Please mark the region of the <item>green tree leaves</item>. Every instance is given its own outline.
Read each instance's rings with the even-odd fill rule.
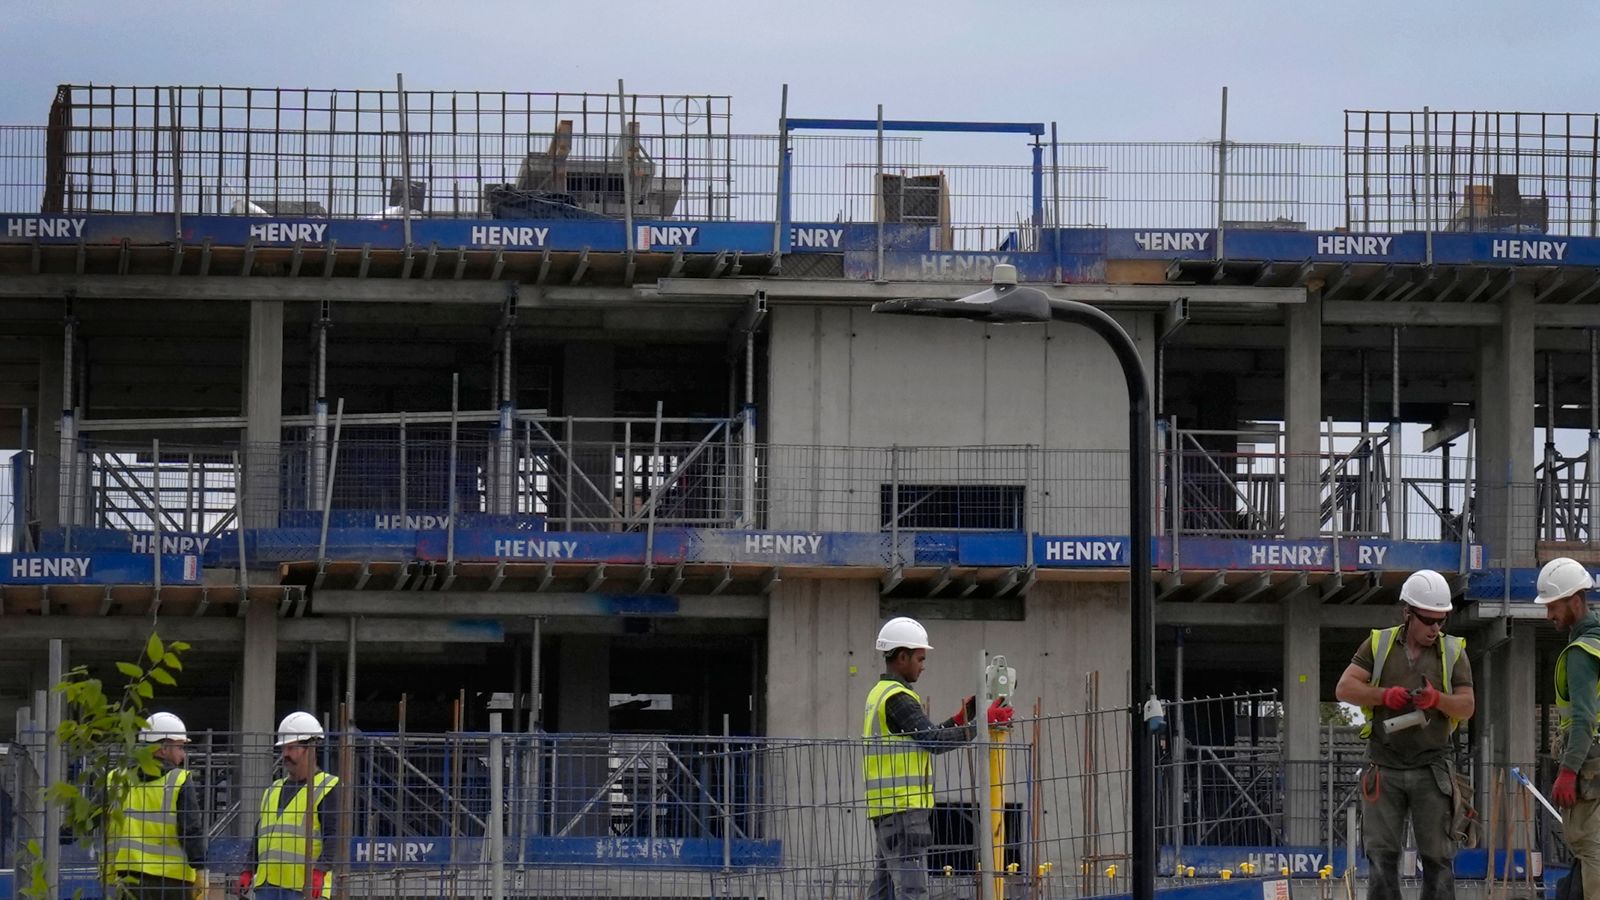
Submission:
[[[153,632],[144,645],[144,666],[119,660],[114,667],[127,680],[113,700],[99,679],[93,678],[85,667],[73,668],[54,689],[62,694],[68,710],[56,734],[68,759],[81,761],[71,779],[54,782],[46,789],[46,799],[63,809],[63,826],[80,842],[94,842],[109,823],[118,821],[134,770],[151,777],[160,774],[161,766],[155,755],[159,744],[139,741],[139,734],[148,724],[144,713],[157,694],[156,688],[177,686],[176,673],[182,671],[181,656],[190,646],[178,640],[167,645]],[[21,896],[38,900],[49,897],[49,877],[37,840],[28,843],[25,860],[19,860]]]

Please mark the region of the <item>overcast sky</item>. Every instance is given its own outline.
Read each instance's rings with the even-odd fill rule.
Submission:
[[[42,124],[57,83],[345,88],[391,88],[397,71],[414,90],[613,91],[620,76],[632,93],[731,94],[735,132],[774,132],[781,84],[790,84],[791,115],[872,117],[879,102],[890,117],[1060,122],[1062,140],[1203,140],[1216,136],[1220,87],[1230,86],[1230,139],[1341,143],[1343,109],[1487,109],[1580,112],[1596,110],[1600,3],[1557,0],[1528,4],[1479,0],[1195,2],[877,2],[870,0],[587,2],[209,2],[6,0],[0,42],[7,82],[0,96],[0,124]]]

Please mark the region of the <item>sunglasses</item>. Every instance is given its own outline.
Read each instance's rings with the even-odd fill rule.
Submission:
[[[1445,622],[1445,617],[1432,618],[1413,613],[1412,618],[1426,627],[1442,627]]]

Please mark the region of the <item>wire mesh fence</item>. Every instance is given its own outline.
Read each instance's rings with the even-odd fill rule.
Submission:
[[[319,770],[338,776],[338,788],[319,809],[317,825],[329,836],[320,863],[351,896],[487,896],[499,890],[527,896],[649,896],[849,896],[869,886],[880,864],[861,784],[866,743],[862,740],[630,734],[366,733],[331,733],[317,753]],[[933,837],[925,862],[934,884],[956,896],[974,896],[978,878],[994,878],[1006,896],[1071,898],[1116,892],[1127,877],[1130,784],[1128,710],[1090,708],[1078,713],[1036,716],[974,741],[955,742],[933,756]],[[188,748],[186,784],[206,846],[200,860],[215,884],[234,884],[239,873],[257,868],[261,798],[280,780],[305,781],[263,735],[195,732]],[[1265,814],[1233,797],[1234,786],[1173,754],[1167,741],[1159,767],[1161,832],[1204,844],[1237,839]],[[1270,694],[1182,701],[1170,709],[1218,760],[1210,770],[1249,777],[1229,756],[1267,759],[1267,750],[1247,746],[1264,729],[1248,720],[1278,715]],[[28,750],[18,744],[0,759],[15,804],[4,819],[21,834],[43,811]],[[99,833],[61,848],[62,874],[69,884],[95,881],[106,865],[107,835]],[[88,785],[105,775],[69,762],[68,773]],[[998,840],[981,815],[990,797]]]
[[[1343,147],[1271,142],[1039,142],[994,164],[930,162],[919,137],[814,134],[758,135],[733,133],[729,97],[706,95],[62,85],[45,124],[0,126],[0,206],[12,211],[374,218],[423,217],[570,220],[622,218],[908,224],[930,228],[932,250],[1036,251],[1044,227],[1205,228],[1378,231],[1479,231],[1600,234],[1600,177],[1596,165],[1600,115],[1532,112],[1346,111]]]
[[[524,418],[506,427],[490,420],[459,423],[453,440],[447,423],[359,423],[339,428],[293,426],[278,444],[232,445],[173,439],[133,442],[113,432],[77,438],[64,463],[41,473],[28,453],[15,454],[0,483],[0,547],[39,549],[41,492],[49,492],[60,515],[56,533],[96,530],[163,536],[164,546],[192,537],[213,539],[239,529],[357,528],[406,530],[486,527],[565,532],[643,532],[655,527],[911,533],[927,531],[1100,535],[1127,534],[1130,460],[1123,450],[1051,450],[1026,445],[843,447],[748,442],[742,420],[587,421]],[[1349,449],[1312,454],[1289,454],[1277,442],[1246,443],[1230,433],[1181,432],[1164,441],[1152,464],[1156,528],[1175,541],[1204,537],[1386,539],[1456,543],[1588,542],[1593,497],[1586,460],[1568,460],[1537,484],[1481,484],[1466,453],[1393,454],[1382,437],[1359,440]]]
[[[95,211],[360,217],[469,216],[488,218],[599,218],[620,215],[631,202],[641,216],[723,219],[729,218],[732,159],[728,98],[719,96],[253,88],[62,85],[51,108],[41,212]]]
[[[1343,168],[1339,147],[1315,145],[1228,142],[1225,155],[1217,142],[1165,143],[1102,143],[1082,142],[1059,145],[1060,219],[1065,227],[1162,228],[1209,228],[1222,227],[1285,230],[1324,230],[1347,227],[1341,183]]]
[[[1412,230],[1541,233],[1595,236],[1600,215],[1600,170],[1595,162],[1600,151],[1600,115],[1503,111],[1348,110],[1345,114],[1345,191],[1352,230]]]

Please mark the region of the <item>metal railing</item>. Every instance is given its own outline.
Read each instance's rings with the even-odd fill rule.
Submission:
[[[851,893],[872,882],[876,853],[860,783],[865,744],[860,739],[533,733],[375,734],[331,733],[320,754],[320,768],[339,775],[340,793],[321,813],[340,837],[327,862],[352,896],[413,896],[423,893],[568,895],[581,887],[625,897],[647,885],[695,883],[739,891]],[[1009,731],[954,745],[934,757],[934,844],[929,853],[931,876],[948,887],[971,891],[979,877],[996,879],[1005,896],[1074,898],[1108,893],[1123,883],[1108,867],[1125,867],[1129,844],[1128,710],[1090,707],[1080,712],[1024,718]],[[261,794],[277,776],[263,756],[263,736],[207,732],[188,748],[189,785],[208,840],[206,867],[219,882],[249,866],[255,809]],[[1215,844],[1239,838],[1252,821],[1270,831],[1280,810],[1263,811],[1251,785],[1235,785],[1211,776],[1241,768],[1192,765],[1170,756],[1160,762],[1163,805],[1162,833],[1191,835],[1190,843]],[[1259,756],[1248,736],[1274,732],[1277,707],[1269,693],[1174,702],[1169,711],[1206,740],[1210,760]],[[104,837],[60,850],[65,884],[92,880]],[[1005,824],[994,866],[982,804],[992,783],[1003,801],[993,811]],[[36,817],[41,807],[38,792],[24,794],[6,819]]]
[[[1594,163],[1600,148],[1600,116],[1589,114],[1500,111],[1421,110],[1350,110],[1345,112],[1345,178],[1346,216],[1353,231],[1484,231],[1595,236],[1600,215],[1600,170]]]
[[[735,134],[727,96],[62,85],[46,124],[0,128],[0,207],[8,211],[362,218],[596,219],[905,224],[931,228],[934,249],[1023,252],[1042,249],[1047,227],[1180,228],[1385,231],[1503,231],[1593,235],[1600,233],[1594,114],[1348,111],[1344,147],[1280,142],[1063,142],[1010,146],[1000,164],[927,160],[918,137]]]
[[[519,416],[508,429],[484,414],[451,430],[424,415],[415,423],[361,421],[325,431],[294,424],[279,444],[205,444],[196,432],[139,443],[89,424],[59,467],[42,473],[23,452],[0,490],[0,538],[16,549],[39,548],[43,506],[58,511],[52,531],[91,529],[213,538],[244,527],[292,529],[347,528],[448,529],[472,519],[504,528],[569,532],[646,532],[656,528],[912,533],[922,531],[1016,532],[1049,535],[1125,535],[1128,455],[1122,450],[1051,450],[1028,446],[934,447],[841,447],[747,443],[743,419],[556,419]],[[1204,537],[1388,539],[1462,544],[1483,543],[1512,547],[1514,557],[1531,556],[1536,542],[1590,543],[1595,496],[1586,459],[1561,459],[1530,484],[1479,483],[1471,454],[1395,454],[1383,433],[1349,438],[1345,447],[1316,454],[1287,454],[1279,434],[1171,430],[1157,452],[1156,522],[1173,544]]]

